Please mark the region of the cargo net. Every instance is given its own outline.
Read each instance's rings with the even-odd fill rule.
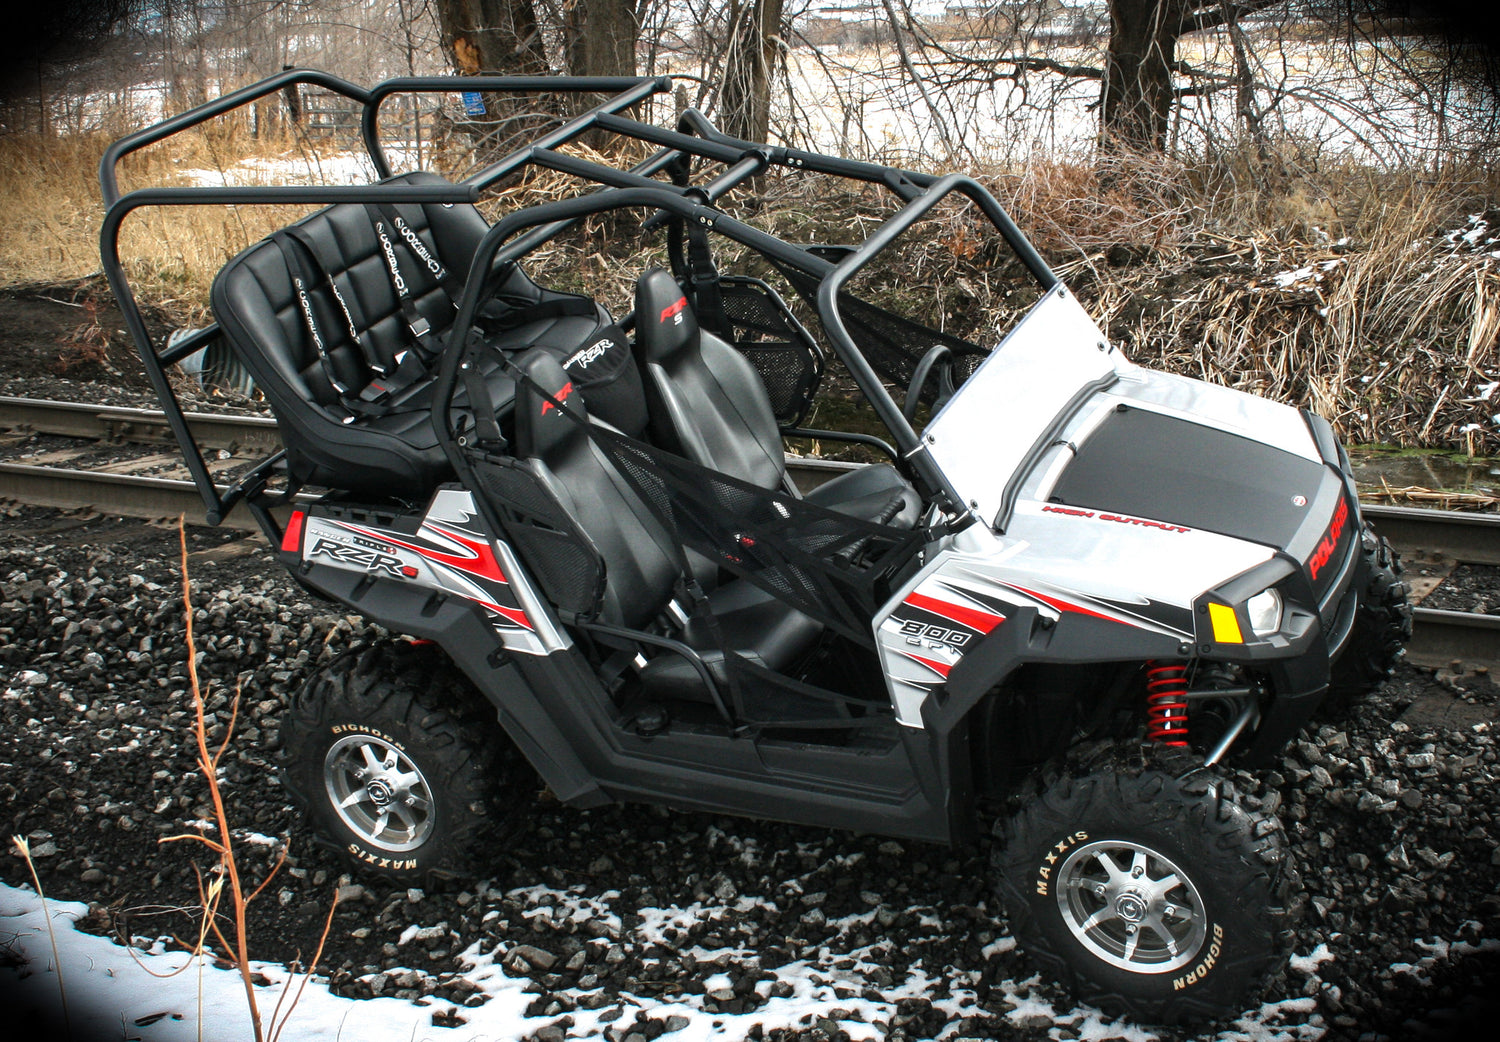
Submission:
[[[990,352],[962,338],[935,330],[843,292],[838,296],[838,308],[845,325],[861,352],[880,376],[903,388],[909,385],[919,361],[933,346],[944,345],[952,352],[953,382],[957,387],[971,375]],[[778,263],[776,268],[785,276],[805,302],[816,309],[820,279]],[[922,402],[932,405],[939,390],[929,381],[921,391]]]
[[[599,427],[591,426],[589,435],[680,546],[695,551],[763,589],[781,601],[861,645],[873,646],[872,623],[886,578],[909,557],[922,538],[921,531],[865,521],[811,504],[783,492],[764,489]]]
[[[719,296],[729,327],[729,338],[758,372],[768,392],[777,422],[782,427],[799,427],[809,410],[822,378],[824,361],[823,352],[773,288],[758,279],[742,276],[724,276],[719,280]]]
[[[501,512],[507,532],[546,597],[562,611],[588,616],[597,613],[605,587],[605,570],[596,548],[556,497],[521,460],[487,454],[471,457],[471,463],[490,502]]]

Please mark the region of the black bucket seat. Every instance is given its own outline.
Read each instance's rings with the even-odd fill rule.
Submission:
[[[787,479],[781,435],[763,381],[748,360],[726,341],[702,330],[678,283],[667,271],[654,267],[640,276],[636,293],[636,351],[644,377],[653,440],[697,463],[767,489],[797,490]],[[807,501],[863,520],[910,528],[918,519],[921,499],[892,466],[874,463],[843,474],[806,494]]]
[[[648,626],[669,607],[682,575],[673,538],[578,421],[588,414],[554,355],[534,348],[517,359],[518,367],[540,388],[568,407],[575,417],[564,416],[551,402],[523,384],[517,396],[514,420],[516,454],[592,543],[604,573],[604,589],[600,621],[639,630]],[[823,629],[819,623],[741,578],[718,587],[708,595],[708,607],[717,622],[718,634],[699,616],[675,636],[695,649],[721,685],[725,682],[725,650],[767,669],[782,672],[810,649]],[[647,694],[661,697],[702,699],[706,695],[699,675],[685,657],[668,651],[651,659],[640,674]]]
[[[356,415],[347,395],[335,389],[329,371],[355,395],[376,377],[371,358],[394,370],[396,358],[414,346],[410,311],[403,311],[370,211],[363,204],[339,204],[316,212],[288,228],[301,257],[310,306],[327,350],[318,352],[294,288],[285,237],[260,241],[233,258],[216,277],[211,294],[213,309],[228,342],[265,395],[279,421],[292,481],[381,497],[423,498],[452,474],[423,401],[432,377],[408,386],[378,410]],[[473,205],[399,204],[393,208],[452,275],[441,281],[403,242],[394,242],[415,315],[430,326],[432,342],[439,344],[452,323],[458,287],[489,224]],[[609,317],[601,308],[596,316],[570,315],[542,319],[505,332],[503,340],[514,347],[541,342],[576,346]],[[495,296],[519,308],[564,296],[539,287],[515,267]],[[496,412],[508,412],[515,388],[493,356],[480,369]],[[445,183],[435,174],[417,171],[385,182],[415,185]],[[466,392],[460,387],[454,407],[466,407]]]

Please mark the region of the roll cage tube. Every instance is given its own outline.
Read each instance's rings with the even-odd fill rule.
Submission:
[[[532,150],[564,144],[597,125],[597,118],[629,107],[654,94],[671,91],[668,77],[438,77],[393,79],[367,90],[326,72],[297,68],[279,73],[117,140],[104,151],[99,168],[101,192],[107,208],[100,234],[101,265],[183,456],[186,467],[203,500],[207,522],[217,525],[240,500],[247,501],[263,531],[274,543],[280,539],[280,527],[259,499],[279,455],[223,491],[213,482],[164,369],[202,348],[220,334],[217,323],[198,331],[162,353],[156,352],[118,255],[119,230],[128,213],[146,206],[374,203],[475,203],[481,190],[531,159]],[[616,92],[613,96],[537,140],[528,148],[506,156],[456,185],[272,186],[151,188],[120,195],[117,168],[125,156],[293,85],[315,85],[362,105],[361,138],[367,154],[382,179],[392,174],[378,135],[378,108],[392,94],[474,90],[516,93],[547,91],[569,93]],[[675,152],[661,152],[631,170],[633,175],[652,174],[677,157]]]
[[[381,179],[392,175],[378,136],[379,108],[392,95],[418,93],[448,93],[459,91],[522,93],[608,93],[611,97],[534,142],[531,147],[550,147],[570,140],[583,130],[595,125],[598,115],[629,107],[655,94],[671,92],[670,77],[496,76],[469,77],[405,77],[384,81],[371,89],[362,113],[361,133]],[[511,167],[492,173],[497,168],[504,167],[511,155],[465,178],[484,188],[510,171]]]
[[[141,355],[146,372],[184,456],[184,463],[204,502],[206,521],[216,526],[239,501],[260,493],[269,477],[269,468],[257,467],[254,480],[243,480],[221,493],[210,474],[164,368],[211,339],[208,329],[163,355],[157,354],[117,252],[119,231],[126,216],[142,207],[165,205],[284,204],[327,204],[343,202],[472,203],[477,199],[479,189],[468,185],[382,185],[378,186],[312,186],[139,189],[119,198],[106,212],[100,231],[101,264],[126,326]],[[264,510],[255,510],[256,518],[268,538],[280,539],[279,527]]]
[[[533,229],[565,225],[583,217],[614,210],[646,208],[699,224],[814,277],[822,278],[832,270],[832,264],[696,201],[696,190],[658,182],[654,187],[631,187],[610,189],[575,198],[537,205],[506,216],[491,227],[475,249],[454,321],[447,334],[450,349],[443,353],[433,394],[432,421],[435,435],[456,472],[474,480],[451,429],[452,397],[456,386],[461,356],[465,355],[489,278],[502,274],[534,247],[531,235],[524,235],[501,250],[509,237]]]
[[[643,206],[704,227],[820,279],[818,311],[831,343],[897,443],[897,450],[927,494],[942,497],[955,517],[967,513],[967,507],[948,481],[852,339],[838,311],[838,295],[844,284],[940,201],[957,191],[977,204],[1045,292],[1060,281],[993,196],[974,179],[954,174],[938,179],[879,227],[858,249],[835,265],[797,246],[790,245],[700,202],[704,190],[656,182],[612,169],[608,175],[596,174],[603,183],[622,186],[586,196],[532,207],[503,218],[492,227],[476,249],[454,324],[450,330],[450,345],[467,344],[489,274],[507,269],[538,244],[530,235],[501,250],[506,240],[519,232],[544,226],[563,226],[586,215]],[[436,436],[456,471],[472,479],[451,427],[451,403],[462,349],[445,353],[439,374],[432,417]],[[562,166],[584,177],[594,164],[568,158]],[[743,178],[752,177],[757,164],[743,164]],[[555,165],[551,155],[531,157],[544,165]]]
[[[976,181],[964,175],[950,174],[933,181],[924,191],[876,228],[863,244],[839,262],[821,282],[817,296],[819,316],[833,348],[870,401],[881,421],[894,436],[897,450],[929,487],[945,496],[955,514],[965,514],[969,509],[937,465],[850,335],[838,307],[838,296],[849,279],[892,245],[895,240],[947,196],[957,192],[975,202],[1019,258],[1045,293],[1060,281],[994,197]]]

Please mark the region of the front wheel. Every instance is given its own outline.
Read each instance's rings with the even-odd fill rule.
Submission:
[[[1001,844],[994,857],[995,876],[1015,934],[1031,956],[1078,998],[1110,1012],[1153,1023],[1193,1022],[1241,1012],[1285,959],[1290,923],[1288,900],[1296,883],[1278,821],[1241,798],[1229,780],[1183,756],[1149,749],[1143,754],[1113,754],[1051,773],[1017,813],[996,827]]]
[[[526,767],[471,684],[435,646],[391,642],[355,649],[329,663],[294,699],[284,727],[283,784],[296,803],[308,812],[317,839],[337,848],[363,869],[392,879],[416,883],[468,874],[488,837],[514,829],[524,800],[499,801],[500,789],[520,785]]]
[[[1323,707],[1325,713],[1337,715],[1371,692],[1393,674],[1413,633],[1412,609],[1402,575],[1402,565],[1387,539],[1378,536],[1368,524],[1363,527],[1361,551],[1363,584],[1353,626],[1345,646],[1331,668],[1330,683]]]

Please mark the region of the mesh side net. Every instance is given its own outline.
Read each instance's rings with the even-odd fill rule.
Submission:
[[[922,538],[921,531],[871,523],[811,504],[782,492],[763,489],[605,429],[590,427],[590,436],[681,545],[697,552],[841,634],[865,646],[872,646],[871,620],[881,599],[876,588],[904,561]]]
[[[605,576],[603,563],[591,541],[555,497],[523,463],[511,458],[486,455],[470,460],[490,502],[498,508],[515,548],[546,596],[561,610],[589,616],[597,612],[604,592]]]
[[[823,374],[823,354],[806,330],[791,313],[776,291],[761,280],[742,276],[725,276],[719,280],[719,292],[724,312],[730,324],[734,346],[745,355],[760,375],[767,389],[778,424],[784,427],[800,425],[812,403]]]
[[[978,367],[989,351],[961,338],[937,331],[843,292],[838,297],[839,312],[850,334],[878,374],[900,387],[908,387],[919,359],[935,345],[946,345],[953,354],[954,385],[962,384]],[[777,267],[810,306],[816,308],[820,280],[778,263]],[[931,405],[938,391],[930,380],[922,390],[922,400]]]

